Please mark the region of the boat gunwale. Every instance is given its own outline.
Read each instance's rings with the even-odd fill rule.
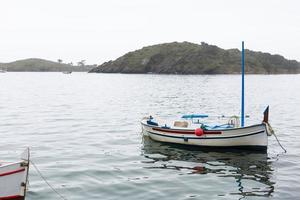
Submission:
[[[206,132],[214,132],[219,131],[217,132],[230,131],[242,129],[246,129],[260,126],[265,126],[263,127],[267,126],[263,123],[259,123],[261,124],[256,124],[244,127],[232,128],[223,129],[207,130],[203,130]],[[150,125],[146,123],[142,122],[146,120],[141,120],[141,124],[145,126],[153,128],[153,127],[156,128],[160,128],[165,129],[159,126],[151,125]],[[182,131],[195,131],[195,129],[182,129],[170,128],[166,130]]]
[[[24,160],[22,161],[15,162],[9,163],[5,163],[7,164],[0,165],[0,168],[8,167],[13,165],[20,164],[21,164],[27,161]],[[1,164],[1,163],[0,162],[0,164]]]

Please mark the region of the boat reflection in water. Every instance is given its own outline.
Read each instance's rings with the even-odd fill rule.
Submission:
[[[261,196],[266,197],[271,196],[274,190],[274,182],[271,181],[272,169],[272,162],[268,158],[266,152],[258,152],[230,150],[226,150],[208,149],[199,150],[199,149],[182,146],[171,144],[157,142],[152,140],[148,137],[143,137],[143,155],[150,160],[145,162],[150,166],[145,168],[154,169],[160,169],[177,170],[191,174],[196,174],[208,176],[213,175],[217,177],[217,179],[222,178],[222,182],[230,180],[231,184],[227,185],[236,185],[237,188],[232,188],[227,193],[226,189],[224,194],[218,196],[229,195],[236,195],[242,198],[249,196]],[[211,186],[216,188],[217,183]]]

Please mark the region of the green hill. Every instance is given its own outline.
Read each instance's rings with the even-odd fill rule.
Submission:
[[[72,65],[55,62],[42,59],[32,58],[28,59],[20,60],[8,63],[0,63],[0,69],[4,69],[8,71],[23,72],[53,72],[72,71],[88,71],[92,69],[94,67],[90,66],[72,66]]]
[[[113,61],[106,62],[91,70],[90,72],[101,73],[147,73],[170,74],[224,74],[241,73],[241,52],[237,49],[232,49],[226,50],[213,45],[209,45],[203,42],[200,45],[187,42],[174,42],[172,43],[167,43],[150,46],[128,53],[121,57],[120,57]],[[279,74],[300,73],[300,63],[294,60],[288,60],[279,55],[272,55],[268,53],[257,52],[249,50],[245,50],[245,57],[246,73],[263,74]]]

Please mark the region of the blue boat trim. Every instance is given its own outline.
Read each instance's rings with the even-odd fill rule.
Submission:
[[[184,115],[181,117],[187,119],[200,118],[206,118],[209,116],[206,114],[186,114],[188,115]]]
[[[200,140],[203,139],[230,139],[234,138],[245,137],[258,134],[263,133],[266,131],[264,130],[262,131],[260,131],[248,134],[242,135],[233,136],[223,137],[185,137],[175,136],[167,135],[156,133],[149,131],[146,132],[150,132],[148,133],[152,134],[165,137],[176,138],[181,139],[185,139],[185,138],[189,140],[192,139],[197,139],[195,140],[200,139]]]
[[[158,123],[157,122],[153,122],[150,118],[150,120],[147,120],[147,124],[151,125],[158,126]]]

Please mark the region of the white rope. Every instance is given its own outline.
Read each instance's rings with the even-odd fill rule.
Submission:
[[[263,122],[266,126],[268,136],[274,135],[274,136],[276,139],[279,145],[284,151],[285,154],[287,151],[281,144],[275,133],[275,132],[271,126],[268,122]]]
[[[63,196],[58,192],[58,191],[54,189],[42,174],[38,168],[33,162],[34,161],[30,160],[31,163],[34,167],[38,174],[50,188],[51,190],[52,188],[52,191],[56,193],[61,199],[66,200],[68,200]]]
[[[285,154],[287,151],[281,144],[274,131],[273,134],[275,137],[277,141],[280,146],[284,151]]]

